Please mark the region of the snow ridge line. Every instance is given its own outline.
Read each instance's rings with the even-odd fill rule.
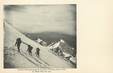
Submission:
[[[21,55],[25,58],[36,66],[39,67],[39,65],[38,65],[31,60],[27,57],[24,55],[20,53],[20,55]]]
[[[24,55],[27,59],[31,60],[30,58],[34,59],[34,61],[31,61],[39,67],[47,67],[43,64],[41,62],[38,61],[38,62],[32,56],[29,56],[29,57],[25,55],[24,54],[27,54],[25,53],[22,50],[23,54],[21,53],[22,55]],[[29,57],[31,57],[29,58]],[[38,64],[37,63],[38,63]],[[39,66],[40,65],[40,66]]]
[[[48,67],[49,65],[42,61],[43,60],[39,61],[40,58],[38,58],[38,60],[34,57],[32,55],[33,59],[34,59],[42,64],[43,64]]]
[[[42,62],[44,61],[40,61],[35,58],[36,57],[30,56],[32,58],[37,62],[45,66],[46,67],[48,67],[48,65],[44,63]],[[25,52],[24,54],[26,54]]]
[[[49,66],[50,65],[39,57],[39,59],[43,61],[43,62]]]

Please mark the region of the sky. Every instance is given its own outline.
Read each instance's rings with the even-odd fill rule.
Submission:
[[[68,5],[6,5],[4,8],[5,16],[5,20],[20,31],[23,32],[35,33],[46,32],[57,32],[73,35],[75,34],[76,18],[76,7],[75,5],[71,5],[67,4]]]

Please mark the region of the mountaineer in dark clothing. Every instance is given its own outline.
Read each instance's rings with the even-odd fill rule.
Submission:
[[[30,56],[31,55],[32,57],[32,51],[33,47],[30,45],[28,45],[28,49],[27,50]]]
[[[40,52],[40,49],[38,48],[36,48],[36,56],[39,56]]]
[[[22,44],[21,38],[17,38],[16,41],[15,46],[17,46],[18,50],[18,52],[20,52],[20,48],[21,42]]]

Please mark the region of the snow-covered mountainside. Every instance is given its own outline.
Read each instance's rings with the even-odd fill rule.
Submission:
[[[5,31],[4,46],[4,67],[7,68],[36,68],[40,67],[42,68],[47,67],[52,68],[50,67],[54,68],[52,67],[57,68],[72,68],[75,66],[71,64],[62,59],[57,56],[56,56],[49,52],[49,47],[43,46],[42,46],[39,44],[30,39],[23,34],[17,30],[12,26],[6,23],[5,24]],[[21,43],[20,51],[21,49],[21,53],[19,53],[18,54],[17,49],[14,44],[15,44],[15,42],[18,37],[19,37],[23,40],[22,41],[26,43],[26,44],[22,44]],[[28,44],[32,46],[33,46],[33,47],[32,54],[33,52],[32,56],[29,55],[26,50],[27,50],[27,45],[25,45]],[[40,48],[40,57],[38,58],[35,54],[36,49],[37,47]]]
[[[61,40],[57,42],[49,45],[49,46],[51,49],[58,48],[59,48],[63,51],[70,54],[71,55],[75,56],[75,48],[71,48],[63,39],[59,39]]]

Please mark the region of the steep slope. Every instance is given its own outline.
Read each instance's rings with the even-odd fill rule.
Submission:
[[[16,38],[19,37],[25,42],[27,42],[27,44],[29,44],[33,46],[34,48],[37,47],[35,43],[36,42],[34,42],[22,34],[12,27],[10,25],[6,24],[5,25],[5,37],[4,41],[5,39],[4,44],[5,42],[4,47],[4,67],[9,68],[11,67],[16,68],[28,68],[41,67],[47,67],[43,64],[43,66],[42,65],[42,64],[39,63],[41,62],[38,62],[28,55],[26,54],[27,46],[28,45],[22,44],[20,48],[21,49],[21,53],[19,53],[17,52],[17,48],[14,46]]]
[[[40,67],[48,67],[63,68],[69,68],[74,67],[74,66],[61,59],[57,56],[54,55],[48,51],[49,49],[48,47],[44,47],[28,38],[24,35],[15,29],[11,25],[7,24],[5,24],[5,37],[4,41],[5,39],[4,44],[5,42],[4,47],[5,54],[4,52],[5,59],[4,61],[5,63],[5,65],[10,64],[16,68],[20,68],[29,67],[27,68],[31,67],[29,68]],[[32,49],[33,55],[31,56],[29,56],[27,52],[26,54],[27,46],[28,45],[22,44],[20,48],[21,49],[21,53],[20,55],[17,51],[17,47],[16,49],[15,46],[14,46],[16,38],[17,38],[20,37],[24,43],[25,42],[27,44],[29,44],[33,46],[33,51]],[[35,51],[38,46],[40,49],[40,58],[37,58],[35,54]],[[13,54],[15,55],[8,55],[10,54],[7,54],[11,52],[13,52],[12,54]],[[16,51],[17,52],[16,54],[14,53]],[[10,62],[15,61],[12,63]],[[7,52],[6,51],[7,49]]]

